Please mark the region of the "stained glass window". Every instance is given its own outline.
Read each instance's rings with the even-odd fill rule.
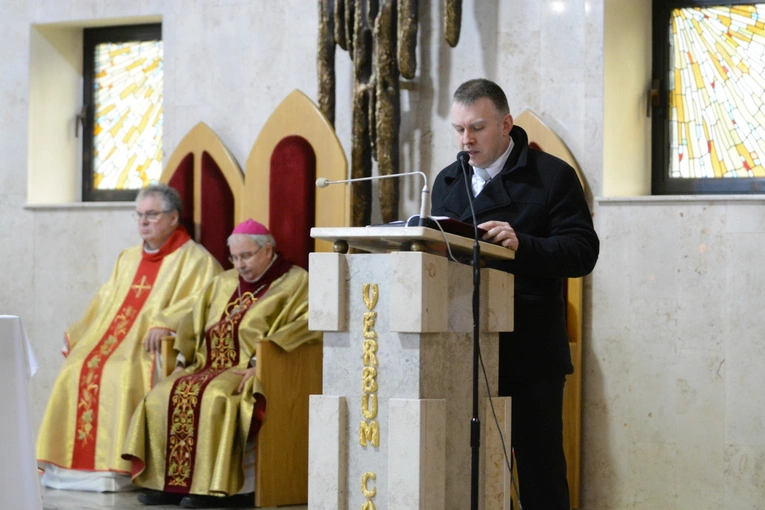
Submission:
[[[157,182],[162,172],[163,82],[163,50],[160,25],[136,25],[91,29],[86,29],[84,67],[85,89],[84,102],[87,110],[86,131],[83,143],[83,200],[132,200],[140,188]]]
[[[747,178],[765,177],[764,159],[765,147],[765,4],[731,6],[691,7],[673,9],[670,18],[668,94],[669,98],[669,177],[682,179]]]
[[[95,121],[93,130],[94,189],[137,189],[157,182],[162,170],[162,85],[163,77],[162,54],[162,41],[139,41],[120,43],[103,43],[96,46],[94,91],[95,97]]]

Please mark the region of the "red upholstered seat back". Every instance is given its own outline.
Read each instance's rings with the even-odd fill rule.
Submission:
[[[225,269],[233,267],[228,259],[227,239],[235,225],[235,210],[233,193],[220,168],[213,158],[205,151],[202,155],[201,176],[202,180],[201,191],[201,211],[200,234],[198,241],[214,256]]]
[[[235,209],[233,193],[219,166],[207,151],[203,151],[201,158],[201,195],[198,228],[195,228],[194,171],[194,154],[190,153],[182,159],[167,184],[177,190],[181,197],[183,211],[181,223],[195,240],[206,248],[226,270],[232,267],[228,259],[227,237],[233,229],[235,220]]]
[[[315,196],[316,158],[314,150],[305,138],[293,135],[281,139],[274,149],[270,158],[269,218],[269,227],[276,241],[278,251],[289,261],[308,270],[308,254],[314,250],[314,243],[309,231],[315,224]]]
[[[190,235],[194,236],[194,200],[193,187],[194,177],[193,173],[194,167],[194,155],[189,152],[182,160],[169,180],[168,185],[178,191],[181,197],[182,205],[182,215],[179,222],[186,228]]]
[[[236,222],[240,220],[244,184],[241,169],[236,161],[220,139],[208,126],[200,122],[186,134],[170,157],[159,180],[176,189],[181,197],[183,208],[181,222],[196,241],[205,247],[219,262],[226,269],[230,268],[226,241]]]

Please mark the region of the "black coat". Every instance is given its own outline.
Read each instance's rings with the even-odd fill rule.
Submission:
[[[514,260],[488,263],[486,265],[515,274],[515,310],[514,332],[500,334],[500,394],[506,394],[502,387],[513,381],[548,379],[573,372],[566,330],[563,284],[565,278],[583,276],[593,271],[599,252],[599,242],[582,188],[574,169],[562,160],[529,147],[527,134],[520,127],[514,126],[511,133],[515,145],[501,172],[489,182],[473,202],[478,224],[491,220],[506,221],[517,232],[519,247]],[[431,215],[450,217],[473,224],[463,173],[456,162],[440,172],[433,187]]]

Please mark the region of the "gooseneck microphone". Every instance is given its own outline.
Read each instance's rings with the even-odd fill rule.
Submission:
[[[459,151],[457,155],[457,161],[459,162],[463,165],[463,170],[465,169],[464,165],[468,164],[469,162],[470,156],[468,152],[466,151]]]
[[[421,193],[420,214],[419,224],[421,227],[426,216],[427,197],[429,192],[427,177],[423,172],[417,171],[415,172],[408,172],[395,174],[374,176],[350,179],[332,181],[326,178],[321,177],[316,180],[316,186],[319,188],[325,188],[332,184],[345,183],[349,183],[372,180],[376,180],[388,178],[395,178],[412,175],[419,175],[423,178],[424,184]]]

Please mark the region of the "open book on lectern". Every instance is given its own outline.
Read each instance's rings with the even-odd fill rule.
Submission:
[[[380,226],[403,227],[415,227],[419,226],[449,233],[472,239],[474,239],[475,230],[472,224],[464,222],[445,216],[426,216],[420,225],[420,215],[416,214],[405,220],[401,220],[383,224],[369,225],[376,227]],[[478,227],[478,232],[479,238],[488,232],[484,229]]]

